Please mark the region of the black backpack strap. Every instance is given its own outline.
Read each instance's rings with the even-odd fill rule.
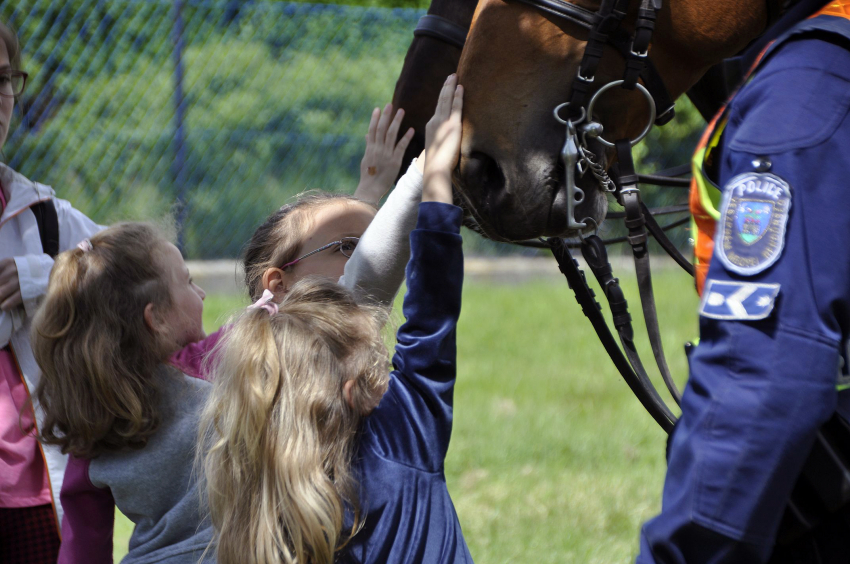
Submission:
[[[38,203],[30,207],[30,208],[35,215],[38,226],[43,252],[54,259],[59,252],[59,230],[58,217],[55,206],[54,201],[50,199]]]

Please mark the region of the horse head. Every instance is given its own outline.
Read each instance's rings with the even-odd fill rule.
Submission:
[[[458,68],[465,93],[461,158],[454,177],[463,203],[482,232],[493,239],[510,241],[545,236],[567,236],[576,234],[568,225],[568,198],[573,197],[566,188],[567,173],[560,157],[565,141],[565,127],[554,118],[553,111],[567,100],[587,44],[588,30],[574,22],[517,0],[480,0]],[[765,0],[666,0],[658,14],[649,55],[671,98],[683,94],[714,64],[740,51],[764,29],[767,19]],[[604,140],[631,139],[639,135],[649,121],[649,103],[639,91],[612,87],[599,96],[593,110],[594,120],[602,124]],[[589,173],[576,177],[576,184],[584,193],[583,201],[574,205],[574,219],[601,223],[607,211],[607,198],[595,176]],[[626,62],[619,49],[606,45],[589,94],[623,77]],[[587,146],[604,169],[617,160],[613,150],[588,135]],[[621,25],[631,36],[640,2],[633,0]],[[592,11],[599,9],[599,0],[574,0],[574,4]]]

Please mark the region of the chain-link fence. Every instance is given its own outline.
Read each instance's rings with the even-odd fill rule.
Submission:
[[[270,213],[299,191],[312,188],[352,192],[356,184],[371,108],[389,101],[416,23],[424,10],[367,8],[260,0],[0,0],[0,17],[18,29],[23,44],[24,68],[32,74],[26,91],[16,107],[17,121],[4,149],[6,162],[30,178],[53,186],[61,196],[99,222],[158,217],[176,209],[186,253],[191,258],[234,257],[257,225]],[[644,171],[687,162],[702,122],[695,110],[681,103],[677,123],[651,133],[648,143],[637,146],[635,156]],[[655,206],[682,201],[682,191],[662,192],[650,187],[643,194]],[[516,248],[469,237],[472,252],[495,253],[516,252]],[[623,229],[607,222],[604,231],[614,237]],[[677,229],[673,239],[683,244],[688,232]]]
[[[310,188],[352,192],[356,184],[371,108],[389,101],[421,10],[364,8],[253,0],[0,0],[0,16],[17,28],[23,45],[23,61],[31,79],[16,109],[17,120],[4,149],[7,164],[31,178],[53,186],[60,195],[99,222],[162,216],[178,202],[186,253],[192,258],[233,257],[263,218],[297,192]]]

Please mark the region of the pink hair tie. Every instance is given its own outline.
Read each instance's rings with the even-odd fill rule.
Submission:
[[[78,243],[77,247],[85,253],[91,251],[93,248],[92,244],[88,238],[86,238]]]
[[[274,315],[278,313],[279,309],[277,303],[273,302],[274,294],[269,290],[265,288],[263,295],[253,304],[247,307],[247,309],[264,309],[269,312],[270,315]]]

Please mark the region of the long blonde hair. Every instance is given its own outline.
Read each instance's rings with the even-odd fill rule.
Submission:
[[[263,309],[246,311],[226,333],[214,370],[214,388],[200,421],[199,464],[202,468],[211,518],[216,531],[217,561],[222,564],[279,562],[305,564],[332,563],[335,554],[362,525],[358,497],[358,483],[350,467],[362,419],[380,400],[388,385],[388,355],[380,332],[386,317],[386,311],[357,304],[351,292],[326,279],[308,277],[292,286],[273,316]],[[346,534],[343,530],[346,506],[354,510],[354,524]],[[353,381],[349,405],[342,390],[347,381]]]
[[[34,355],[42,371],[36,395],[45,413],[39,440],[60,446],[63,452],[91,459],[104,451],[143,447],[159,426],[158,391],[153,379],[156,367],[167,355],[154,332],[144,324],[144,310],[151,302],[158,313],[171,305],[169,285],[158,265],[160,253],[167,241],[156,227],[142,223],[122,223],[107,229],[91,237],[88,251],[78,247],[59,254],[51,271],[46,296],[33,321],[31,338]]]

